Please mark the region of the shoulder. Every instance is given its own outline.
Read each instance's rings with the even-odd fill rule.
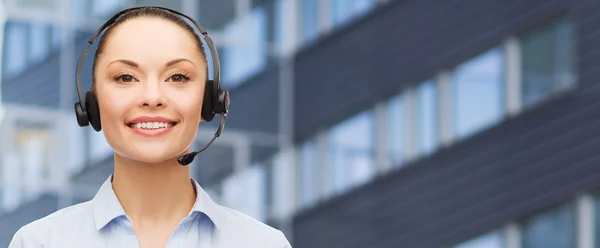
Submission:
[[[91,206],[90,202],[85,202],[63,208],[23,226],[15,233],[8,248],[35,247],[43,247],[49,240],[60,237],[69,233],[73,234],[73,230],[84,228],[91,218]]]
[[[223,225],[224,231],[226,236],[234,236],[237,238],[229,240],[236,240],[240,241],[240,245],[244,244],[252,247],[256,247],[251,244],[260,244],[260,247],[287,248],[292,247],[283,232],[260,221],[248,215],[224,206],[220,206],[221,217],[224,223]]]

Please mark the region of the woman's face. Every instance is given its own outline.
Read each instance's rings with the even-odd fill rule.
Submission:
[[[187,152],[197,132],[198,125],[201,120],[201,112],[205,81],[207,76],[205,72],[206,65],[200,54],[199,49],[190,33],[176,24],[163,19],[142,17],[129,20],[114,28],[105,44],[104,51],[97,61],[96,69],[96,89],[101,117],[101,123],[106,140],[118,155],[132,160],[150,163],[159,163],[179,156]]]

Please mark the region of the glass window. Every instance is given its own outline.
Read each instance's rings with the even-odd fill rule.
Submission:
[[[460,138],[467,136],[484,128],[500,120],[503,113],[503,56],[502,49],[493,49],[474,58],[462,64],[455,70],[452,81],[454,117],[454,134]]]
[[[272,181],[272,197],[273,202],[271,215],[275,218],[286,216],[292,213],[294,200],[294,173],[292,165],[288,162],[286,154],[282,153],[276,153],[272,159],[272,172],[270,180]]]
[[[285,22],[289,20],[285,18],[285,5],[284,0],[275,0],[274,2],[272,23],[273,29],[273,43],[277,45],[278,48],[283,45],[282,43],[285,39],[284,35],[285,33],[284,29],[287,27],[287,23]]]
[[[249,174],[250,179],[249,180],[250,186],[254,195],[252,201],[255,208],[252,212],[255,212],[254,216],[259,220],[263,222],[267,221],[268,214],[266,190],[267,184],[267,171],[268,167],[263,164],[258,164],[250,167]]]
[[[524,105],[530,105],[538,102],[558,91],[562,90],[574,84],[576,80],[574,68],[574,53],[573,28],[570,22],[566,19],[560,19],[548,25],[540,27],[520,37],[522,68],[522,100]]]
[[[318,10],[319,0],[303,0],[302,3],[301,15],[302,21],[301,20],[302,26],[302,36],[303,40],[308,41],[312,40],[318,36],[319,30],[319,20],[318,15],[319,17]]]
[[[554,248],[575,247],[576,243],[575,238],[575,222],[574,209],[572,205],[565,205],[558,208],[540,214],[532,217],[526,220],[522,223],[522,248]]]
[[[266,47],[267,29],[266,10],[262,7],[257,7],[252,10],[251,14],[240,19],[237,19],[226,27],[225,33],[231,42],[227,45],[224,57],[223,84],[230,85],[235,85],[240,83],[248,77],[263,69],[266,65],[267,59]]]
[[[332,15],[333,21],[335,25],[341,25],[351,20],[356,17],[363,15],[368,12],[377,5],[377,0],[332,0]]]
[[[236,209],[241,212],[244,212],[244,210],[240,209],[244,204],[245,199],[243,199],[245,194],[242,183],[242,177],[241,173],[233,173],[224,178],[222,182],[222,190],[220,199],[222,204],[230,208]]]
[[[594,205],[594,219],[595,217],[594,224],[594,238],[595,236],[594,243],[595,241],[594,247],[599,248],[600,248],[600,196],[596,195]]]
[[[293,1],[283,0],[276,0],[274,4],[275,4],[274,25],[274,42],[278,49],[278,54],[280,57],[282,53],[287,54],[294,50],[295,46],[297,46],[296,37],[301,35],[299,30],[293,29],[294,25],[300,25],[298,21],[302,17],[297,17],[302,14],[302,10],[297,10],[296,5]],[[300,12],[298,14],[298,16],[286,14],[292,11]],[[300,26],[297,28],[300,29]]]
[[[51,30],[51,39],[53,48],[56,49],[61,46],[61,27],[59,26],[53,26]]]
[[[264,189],[266,185],[266,173],[265,166],[257,164],[254,164],[230,176],[223,181],[223,192],[222,199],[223,203],[230,207],[248,215],[260,221],[266,221],[267,216],[266,209],[266,197]]]
[[[31,59],[34,61],[39,61],[45,59],[48,53],[49,47],[48,41],[49,35],[49,28],[42,23],[32,23],[30,30],[30,42],[31,47],[30,51]]]
[[[438,134],[437,125],[438,120],[437,116],[438,110],[438,93],[437,84],[433,81],[430,80],[423,83],[418,86],[416,92],[416,107],[417,151],[422,155],[429,154],[435,150],[438,139]]]
[[[107,17],[118,10],[120,8],[124,6],[125,6],[125,0],[93,0],[92,5],[92,15],[95,17],[99,18],[103,18]]]
[[[81,0],[77,1],[73,1],[68,4],[70,4],[71,12],[71,17],[73,20],[73,22],[78,22],[87,17],[89,16],[87,16],[90,12],[88,11],[89,7],[89,0]]]
[[[31,200],[37,198],[43,191],[42,185],[53,180],[49,176],[49,171],[51,167],[52,139],[53,134],[51,129],[42,124],[33,124],[26,122],[17,122],[18,127],[12,143],[12,148],[15,152],[18,163],[12,165],[17,167],[15,175],[18,181],[23,183],[19,189],[23,195],[22,200]]]
[[[366,182],[375,174],[374,159],[374,146],[375,134],[374,117],[372,111],[366,111],[339,124],[331,129],[329,140],[329,157],[330,161],[329,168],[331,187],[330,193],[336,194],[344,192],[348,189]]]
[[[4,191],[2,198],[0,200],[1,206],[3,210],[9,212],[13,210],[18,206],[24,195],[20,193],[21,189],[20,184],[21,178],[20,174],[19,169],[22,168],[21,163],[22,158],[19,157],[17,152],[8,150],[7,152],[7,156],[1,158],[4,165],[1,175],[2,175],[2,180],[4,183],[3,189]]]
[[[388,153],[387,151],[390,167],[397,167],[401,165],[403,161],[403,155],[405,134],[404,133],[405,128],[404,121],[404,116],[405,112],[404,108],[403,97],[401,96],[396,96],[388,102],[387,124],[388,138]]]
[[[298,162],[300,177],[300,200],[301,206],[306,206],[310,205],[316,201],[318,196],[319,186],[319,156],[317,148],[317,144],[315,140],[311,140],[306,142],[300,147],[300,151],[298,157],[299,161]]]
[[[3,65],[5,66],[7,76],[16,74],[20,72],[24,69],[27,63],[27,26],[22,24],[13,22],[6,25],[6,44],[5,57]]]
[[[498,232],[494,232],[489,234],[483,235],[478,237],[459,244],[453,247],[454,248],[503,248],[504,246],[504,242],[503,235],[500,235],[502,234]]]

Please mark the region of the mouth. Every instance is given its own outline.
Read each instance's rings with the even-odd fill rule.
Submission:
[[[133,133],[144,136],[159,136],[164,134],[168,132],[174,128],[178,123],[178,122],[166,118],[158,117],[140,117],[126,123],[125,124]]]
[[[137,123],[131,123],[125,124],[129,127],[133,129],[155,130],[160,129],[171,128],[178,124],[177,122],[141,122]]]

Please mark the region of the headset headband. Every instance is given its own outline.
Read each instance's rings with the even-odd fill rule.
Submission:
[[[145,8],[155,8],[164,10],[183,17],[193,23],[200,32],[210,51],[213,65],[213,75],[214,87],[212,87],[213,91],[213,96],[217,95],[220,89],[220,64],[218,54],[214,44],[203,26],[192,18],[184,14],[174,10],[162,7],[152,6],[144,6],[140,7],[136,7],[123,10],[117,13],[103,24],[89,40],[87,46],[80,56],[77,66],[76,73],[76,85],[78,93],[79,101],[81,103],[83,111],[87,110],[86,102],[82,90],[80,75],[81,73],[81,68],[89,49],[93,43],[102,32],[116,22],[117,19],[124,14],[130,11]]]

